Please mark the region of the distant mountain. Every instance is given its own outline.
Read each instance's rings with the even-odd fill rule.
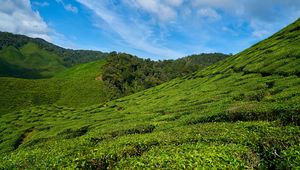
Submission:
[[[39,38],[32,38],[22,35],[18,35],[10,33],[4,32],[0,32],[0,76],[8,76],[26,78],[39,78],[52,77],[56,73],[69,67],[79,64],[97,60],[105,58],[108,53],[98,52],[100,51],[78,50],[64,49],[64,48],[57,46]]]

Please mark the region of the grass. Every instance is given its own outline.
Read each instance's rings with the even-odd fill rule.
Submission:
[[[0,57],[1,61],[6,63],[6,68],[0,70],[2,75],[5,76],[23,77],[28,78],[43,78],[52,77],[56,73],[61,71],[65,69],[63,62],[58,56],[54,54],[49,51],[42,49],[37,45],[33,43],[28,43],[19,49],[12,46],[4,47],[0,52]]]
[[[76,66],[65,70],[65,71],[55,74],[55,76],[49,79],[39,79],[33,80],[14,78],[0,77],[0,115],[29,107],[40,105],[47,105],[54,104],[72,107],[82,107],[105,102],[107,97],[106,95],[107,91],[101,78],[101,68],[105,61],[102,60]]]
[[[297,72],[300,68],[298,64],[300,57],[298,53],[300,41],[299,36],[300,19],[293,24],[270,38],[238,54],[190,76],[179,78],[147,90],[103,104],[98,104],[82,108],[66,107],[58,105],[46,105],[32,107],[2,115],[0,119],[0,169],[127,169],[232,169],[299,169],[300,129],[300,79]],[[269,63],[262,68],[262,63]]]
[[[84,107],[92,105],[106,102],[108,99],[108,93],[109,89],[107,89],[102,80],[101,73],[101,68],[105,63],[104,59],[99,61],[82,64],[71,68],[63,72],[57,74],[51,79],[56,80],[61,80],[61,98],[55,104],[72,107]]]

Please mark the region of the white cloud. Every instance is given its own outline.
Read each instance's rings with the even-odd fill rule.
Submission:
[[[44,7],[49,6],[49,3],[47,2],[43,2],[33,1],[32,4],[37,6]]]
[[[59,3],[62,4],[65,10],[70,11],[68,12],[78,13],[78,8],[70,4],[66,4],[63,0],[56,0],[58,4]]]
[[[274,23],[267,23],[263,21],[255,19],[252,19],[250,22],[250,27],[253,29],[252,34],[253,37],[256,38],[260,39],[266,37],[268,35],[273,34],[270,31],[273,29],[271,28],[277,27],[281,27],[276,25],[278,24]]]
[[[267,22],[271,22],[277,19],[278,20],[280,19],[279,16],[283,16],[285,14],[280,13],[282,9],[286,9],[290,16],[290,14],[300,10],[300,1],[296,0],[263,0],[265,1],[257,0],[250,0],[252,1],[246,0],[196,0],[192,2],[192,6],[195,8],[209,8],[222,10],[228,14],[234,15],[236,17],[243,17],[243,19],[251,20],[256,19],[254,20],[259,20]]]
[[[241,10],[242,9],[241,2],[239,2],[243,0],[235,1],[237,0],[195,0],[192,2],[192,6],[196,8],[201,7],[209,7],[215,9],[222,9],[234,12],[237,10]]]
[[[68,5],[64,5],[64,8],[68,11],[75,13],[78,13],[78,11],[77,7],[70,5],[72,4],[66,4]]]
[[[33,11],[29,0],[3,0],[1,1],[0,10],[0,30],[14,33],[27,35],[33,37],[37,37],[42,38],[46,40],[51,40],[49,33],[51,32],[48,26],[44,20],[42,18],[37,11]]]
[[[282,22],[282,18],[291,18],[286,16],[292,13],[284,14],[280,13],[273,16],[267,16],[273,14],[274,10],[283,5],[285,10],[291,11],[300,9],[300,7],[293,7],[292,0],[287,0],[283,2],[279,0],[264,0],[266,1],[254,0],[250,1],[246,0],[195,0],[191,1],[185,0],[125,0],[116,2],[112,0],[101,0],[101,2],[94,0],[76,0],[95,13],[98,17],[98,21],[103,20],[109,28],[104,27],[101,24],[101,29],[111,30],[117,34],[122,39],[121,43],[127,44],[127,47],[137,49],[150,54],[175,57],[184,55],[175,51],[180,51],[184,52],[191,51],[186,48],[177,49],[178,46],[182,47],[186,44],[197,46],[197,49],[205,49],[212,48],[223,49],[231,47],[223,47],[227,41],[238,41],[238,39],[244,39],[255,41],[263,38],[275,32],[284,25],[288,24],[291,20]],[[208,21],[218,21],[213,25]],[[217,44],[214,42],[216,38],[219,39]],[[277,3],[274,4],[270,3],[273,1]],[[267,5],[269,9],[265,9]],[[276,18],[280,15],[279,19]]]
[[[241,23],[248,23],[252,31],[252,37],[259,39],[265,38],[267,36],[275,32],[284,25],[288,24],[299,17],[300,9],[300,1],[298,0],[261,0],[224,0],[195,0],[192,4],[192,8],[198,8],[198,14],[200,14],[209,17],[214,17],[219,18],[215,11],[216,9],[222,11],[226,15],[231,16],[236,24]],[[202,10],[205,9],[213,9],[211,10]]]
[[[192,14],[192,10],[189,8],[186,7],[181,10],[181,15],[184,17],[186,17]]]
[[[155,15],[159,20],[163,22],[170,21],[176,19],[177,14],[175,9],[173,9],[173,7],[178,5],[182,3],[181,2],[180,0],[166,0],[162,1],[158,0],[146,0],[148,1],[142,0],[128,0],[130,4],[136,7]]]
[[[89,9],[108,25],[110,30],[111,30],[119,36],[123,42],[123,46],[127,45],[132,48],[143,51],[149,54],[171,58],[183,56],[183,54],[177,52],[169,49],[159,44],[155,43],[155,40],[152,39],[152,34],[151,27],[150,29],[146,23],[141,23],[137,20],[131,20],[115,12],[110,8],[106,6],[108,1],[100,3],[95,0],[76,0],[80,3]],[[151,2],[149,5],[151,6]],[[100,28],[103,29],[103,27]]]
[[[166,4],[177,7],[183,4],[184,0],[164,0]]]
[[[197,13],[200,17],[206,18],[212,20],[217,20],[221,18],[221,16],[214,10],[210,8],[202,8],[198,10]]]

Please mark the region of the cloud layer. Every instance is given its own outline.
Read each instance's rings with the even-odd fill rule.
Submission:
[[[64,8],[66,10],[70,12],[77,13],[78,13],[78,8],[72,5],[73,4],[66,3],[62,0],[56,0],[57,2],[61,4]]]
[[[186,0],[126,0],[121,1],[117,0],[103,0],[100,2],[96,0],[76,0],[96,15],[93,22],[96,23],[102,22],[102,24],[97,24],[98,28],[104,30],[109,30],[115,33],[119,36],[121,43],[150,54],[168,58],[169,57],[175,58],[179,56],[191,53],[191,51],[198,52],[209,52],[213,51],[230,52],[237,52],[257,41],[262,39],[270,35],[297,18],[300,13],[300,1],[288,0],[283,1],[279,0],[254,0],[250,1],[246,0],[196,0],[192,1]],[[235,47],[230,50],[229,42]]]
[[[24,34],[33,37],[39,37],[47,40],[51,40],[49,34],[50,30],[47,24],[46,23],[37,11],[33,11],[29,0],[3,0],[1,1],[0,10],[0,30],[3,31],[11,32],[19,34]]]
[[[116,50],[135,54],[144,57],[150,57],[153,59],[171,59],[181,57],[192,53],[211,52],[236,53],[269,36],[300,17],[300,1],[296,0],[220,0],[111,0],[44,0],[40,1],[20,0],[1,0],[0,11],[0,30],[51,40],[63,46],[72,46],[98,49],[94,46],[97,46],[108,51]],[[34,5],[34,11],[31,5]],[[44,14],[42,18],[40,14]],[[72,38],[72,42],[68,41]]]
[[[117,12],[112,10],[114,6],[111,2],[107,0],[103,0],[101,4],[96,1],[90,0],[76,0],[80,3],[89,9],[93,11],[97,18],[99,18],[105,22],[105,26],[103,25],[98,25],[99,28],[102,29],[110,30],[117,34],[120,38],[120,43],[134,49],[143,51],[149,54],[159,56],[163,56],[167,57],[170,56],[175,57],[179,57],[183,55],[182,53],[174,51],[168,48],[156,43],[152,30],[152,26],[148,23],[142,22],[139,19],[135,18],[128,19],[129,16],[124,16]]]

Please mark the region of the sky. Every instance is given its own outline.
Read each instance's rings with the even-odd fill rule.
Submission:
[[[42,38],[53,43],[66,48],[79,49],[99,50],[105,52],[116,51],[129,53],[144,58],[150,58],[154,60],[173,59],[193,54],[214,52],[229,53],[235,54],[270,36],[294,21],[300,17],[300,0],[0,0],[0,31],[5,31],[29,36]]]

